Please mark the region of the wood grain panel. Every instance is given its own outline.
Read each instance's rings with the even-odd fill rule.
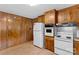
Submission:
[[[26,24],[27,28],[26,32],[27,34],[26,33],[27,38],[27,41],[33,40],[33,27],[32,29],[33,25],[32,21],[27,19],[29,21],[26,21],[27,26]]]
[[[20,27],[21,23],[20,25],[20,20],[18,20],[18,18],[16,16],[12,15],[8,15],[8,40],[7,38],[8,42],[7,45],[8,43],[8,47],[11,46],[15,45],[20,43],[20,36],[21,38],[20,31]]]
[[[45,24],[55,24],[56,22],[56,10],[51,10],[49,11],[44,14],[45,16]]]
[[[38,22],[40,22],[45,23],[45,19],[44,15],[40,15],[42,16],[38,16]]]
[[[45,37],[45,48],[49,50],[54,52],[54,38],[49,37]]]
[[[68,22],[66,23],[72,22],[79,23],[79,4],[77,5],[75,5],[64,9],[58,10],[58,23],[63,23]]]
[[[3,49],[7,47],[7,40],[6,42],[7,38],[7,21],[6,14],[1,12],[0,15],[0,20],[1,28],[0,26],[1,30],[0,32],[1,36],[1,49]]]
[[[0,18],[0,51],[1,49],[1,16]]]
[[[33,26],[31,19],[28,18],[15,15],[3,12],[0,12],[0,49],[2,49],[13,46],[19,44],[32,40],[33,40],[32,37],[33,39],[32,31],[33,33],[32,28],[32,24]]]
[[[76,7],[72,8],[71,12],[72,10],[72,18],[74,22],[79,23],[79,6],[74,6]]]
[[[22,18],[21,23],[22,21],[21,28],[21,43],[26,42],[26,33],[27,35],[26,30],[27,30],[26,27],[27,27],[26,24],[26,19],[24,18]]]
[[[74,49],[76,50],[74,50],[75,54],[75,55],[79,55],[79,41],[75,41],[74,45],[75,43],[75,45]]]

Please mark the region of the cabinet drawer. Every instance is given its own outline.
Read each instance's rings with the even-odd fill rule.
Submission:
[[[55,48],[55,53],[59,55],[72,55],[74,54],[66,51],[61,50],[57,48]]]
[[[55,41],[55,47],[62,48],[60,49],[66,50],[72,52],[73,52],[73,42],[71,43],[62,41],[56,40]]]

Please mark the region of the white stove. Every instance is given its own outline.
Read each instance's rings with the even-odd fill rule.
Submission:
[[[61,27],[56,27],[57,29],[55,37],[55,45],[54,43],[55,47],[54,45],[55,49],[55,53],[59,55],[73,55],[73,42],[76,35],[75,32],[76,34],[75,30],[76,32],[76,27],[72,26],[59,26]]]

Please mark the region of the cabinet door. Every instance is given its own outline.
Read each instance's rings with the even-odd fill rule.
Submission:
[[[33,40],[33,30],[32,25],[33,27],[32,21],[29,19],[27,19],[26,24],[27,28],[26,31],[27,35],[26,33],[27,39],[27,41]]]
[[[64,11],[64,22],[65,22],[67,23],[72,22],[70,9],[68,9]]]
[[[7,19],[8,17],[8,36],[7,43],[8,41],[7,45],[8,43],[8,47],[13,46],[20,43],[20,41],[21,37],[20,39],[21,35],[20,33],[21,25],[20,27],[21,23],[18,17],[14,15],[8,15]]]
[[[13,34],[14,36],[13,31],[13,26],[14,28],[13,24],[14,20],[12,16],[13,15],[8,14],[7,18],[8,22],[7,21],[8,25],[8,30],[7,43],[8,48],[9,47],[14,45],[14,39]]]
[[[14,28],[13,26],[14,30],[14,35],[15,33],[14,37],[16,42],[15,43],[15,44],[19,44],[23,41],[21,41],[22,39],[21,28],[22,30],[21,24],[22,26],[22,20],[21,22],[22,18],[19,16],[14,16]]]
[[[55,24],[56,18],[55,20],[56,13],[55,15],[56,11],[54,10],[52,10],[45,13],[45,24]]]
[[[44,16],[45,15],[42,15],[38,17],[38,22],[40,22],[44,23],[44,19],[45,21]]]
[[[21,30],[21,43],[26,42],[26,32],[27,28],[26,23],[26,19],[24,18],[22,18],[21,23],[22,21]],[[28,34],[28,33],[27,32],[27,34]]]
[[[7,41],[6,42],[7,38],[7,21],[6,14],[5,13],[1,13],[0,18],[1,16],[0,22],[1,28],[0,26],[0,31],[1,37],[0,35],[1,41],[0,39],[1,43],[1,49],[3,49],[7,47],[7,43],[6,45]]]
[[[50,43],[51,45],[50,40],[50,39],[46,37],[45,40],[45,45],[46,49],[50,49],[49,50],[51,49]]]
[[[79,6],[72,9],[72,16],[73,22],[79,23]]]
[[[58,23],[63,23],[64,21],[64,12],[63,11],[59,11],[58,14]]]
[[[51,51],[55,52],[54,51],[54,38],[51,38],[50,42],[51,44]]]
[[[58,23],[67,23],[72,22],[71,16],[71,12],[70,9],[65,10],[59,11],[58,16]]]
[[[45,46],[46,50],[48,46],[48,41],[46,37],[45,39]]]
[[[21,42],[21,38],[22,40],[21,36],[22,37],[21,31],[22,27],[21,28],[22,22],[21,23],[22,18],[19,16],[15,16],[14,19],[14,24],[15,24],[14,28],[14,32],[16,35],[15,36],[16,44],[20,44]]]
[[[78,55],[79,55],[79,42],[77,41],[75,41],[75,54]]]
[[[45,48],[49,50],[54,52],[54,39],[50,37],[45,37]]]
[[[0,51],[1,49],[1,16],[0,18]]]
[[[38,18],[34,18],[36,19],[33,19],[33,23],[34,23],[38,22]]]
[[[48,39],[48,49],[51,50],[51,41],[52,40]]]
[[[28,24],[30,24],[29,31],[29,35],[32,35],[29,37],[31,41],[32,39],[33,41],[33,24],[31,20],[30,19],[30,23]]]

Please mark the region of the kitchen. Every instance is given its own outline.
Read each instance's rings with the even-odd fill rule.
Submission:
[[[22,54],[20,53],[27,55],[33,55],[31,54],[35,53],[35,55],[41,55],[45,54],[52,55],[79,55],[79,26],[78,28],[79,24],[79,5],[77,4],[78,5],[73,5],[66,7],[56,10],[58,9],[51,9],[46,11],[45,10],[43,14],[39,16],[34,18],[30,18],[17,15],[15,15],[15,13],[4,12],[5,9],[1,9],[0,14],[0,51],[1,49],[0,54],[15,54],[13,55],[18,54]],[[5,7],[5,5],[1,5],[1,6]],[[31,44],[31,46],[28,45]],[[19,53],[16,52],[18,51]],[[28,47],[25,47],[26,46]],[[20,49],[21,48],[23,49]],[[24,49],[25,48],[27,49]],[[15,50],[17,51],[14,51]],[[32,50],[34,51],[31,51]],[[15,52],[12,52],[13,51]],[[28,52],[29,51],[31,52]]]

